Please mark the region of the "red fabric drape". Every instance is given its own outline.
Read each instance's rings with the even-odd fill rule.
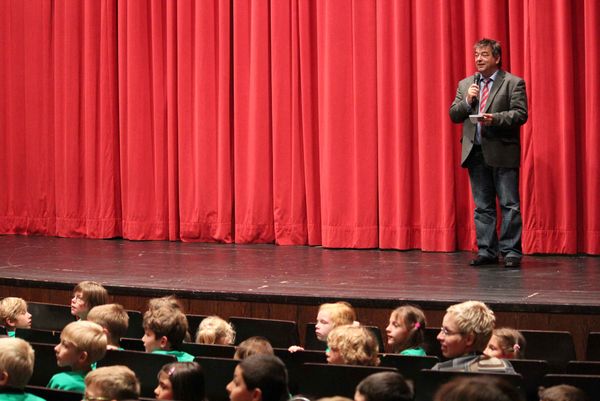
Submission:
[[[282,1],[102,0],[91,2],[6,0],[0,3],[0,184],[0,233],[171,240],[322,245],[332,247],[442,250],[475,249],[471,202],[467,172],[459,167],[460,126],[451,124],[447,113],[459,79],[474,72],[471,45],[484,35],[503,42],[503,67],[527,80],[530,117],[522,132],[521,188],[525,252],[600,254],[600,177],[599,100],[600,7],[595,0],[455,0],[286,0]]]

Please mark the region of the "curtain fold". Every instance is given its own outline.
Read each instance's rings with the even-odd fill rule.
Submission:
[[[474,250],[473,206],[467,174],[459,165],[461,126],[451,123],[447,114],[459,80],[473,73],[472,43],[483,36],[499,39],[503,46],[502,67],[526,80],[529,102],[529,120],[522,129],[521,199],[524,225],[523,244],[525,253],[600,254],[600,173],[599,102],[600,6],[595,0],[454,0],[226,0],[101,0],[92,2],[7,0],[0,3],[0,179],[0,233],[76,237],[302,245],[348,248],[418,249],[429,251]]]

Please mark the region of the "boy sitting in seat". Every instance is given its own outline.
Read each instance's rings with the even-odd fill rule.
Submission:
[[[103,358],[106,352],[107,344],[107,338],[101,326],[95,323],[87,321],[78,321],[70,323],[66,326],[61,333],[61,341],[55,348],[57,364],[62,367],[69,366],[71,371],[57,373],[50,380],[47,387],[57,389],[73,391],[84,393],[85,388],[84,379],[87,373],[92,370],[92,364]]]
[[[149,309],[144,315],[143,326],[145,334],[142,338],[146,352],[170,355],[174,355],[179,362],[192,362],[195,357],[179,349],[185,338],[188,330],[188,325],[186,316],[179,309],[166,306],[162,306],[153,309]]]
[[[14,297],[6,297],[0,301],[0,324],[5,326],[8,336],[14,337],[16,328],[31,328],[31,319],[32,315],[28,312],[27,303],[22,298]]]
[[[25,392],[24,389],[33,374],[34,362],[34,352],[29,343],[22,339],[5,337],[0,339],[0,400],[5,401],[45,401],[42,398]]]
[[[87,316],[87,320],[98,324],[102,326],[107,336],[107,349],[117,349],[122,350],[119,343],[121,338],[126,334],[129,322],[129,316],[121,304],[106,304],[93,307],[89,312]]]

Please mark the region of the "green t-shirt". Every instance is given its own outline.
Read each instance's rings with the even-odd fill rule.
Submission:
[[[9,331],[7,329],[7,336],[12,338],[16,337],[15,336],[16,331],[15,330]]]
[[[176,357],[178,362],[193,362],[194,360],[194,356],[188,353],[183,351],[171,350],[161,350],[157,349],[157,350],[152,351],[152,353],[166,355],[172,355]]]
[[[400,355],[417,356],[426,356],[426,353],[424,349],[420,347],[413,347],[415,348],[406,349],[400,352]]]
[[[87,372],[77,371],[68,371],[66,372],[61,372],[54,375],[50,380],[47,386],[48,388],[64,390],[73,391],[77,392],[84,393],[85,389],[85,385],[84,380]]]
[[[47,401],[42,398],[32,394],[21,391],[9,391],[5,392],[0,392],[0,401]]]

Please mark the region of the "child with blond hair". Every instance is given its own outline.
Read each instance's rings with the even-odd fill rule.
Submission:
[[[82,281],[76,285],[73,291],[73,296],[71,300],[71,314],[79,319],[86,320],[89,310],[98,305],[107,304],[109,301],[108,292],[101,284],[93,281]]]
[[[198,328],[196,339],[196,343],[205,344],[232,345],[235,339],[235,330],[231,324],[218,316],[208,316],[202,320]]]
[[[47,387],[57,389],[73,391],[84,393],[85,387],[84,379],[87,373],[92,370],[92,364],[103,358],[106,352],[107,346],[107,338],[102,327],[94,322],[80,320],[80,321],[69,323],[61,332],[60,342],[55,348],[56,357],[58,366],[63,367],[69,366],[72,371],[61,372],[54,375],[50,380]]]
[[[140,393],[140,383],[136,375],[130,368],[120,365],[113,365],[115,366],[103,367],[94,370],[87,374],[85,378],[85,387],[84,400],[102,400],[111,401],[138,400]]]
[[[128,328],[129,316],[121,304],[106,304],[93,307],[88,313],[87,320],[98,324],[102,326],[107,336],[107,349],[122,349],[119,344],[121,337],[125,336]]]
[[[41,398],[23,391],[32,376],[34,367],[34,352],[30,344],[21,338],[0,338],[0,400],[7,401],[45,401]]]
[[[5,326],[8,336],[13,337],[15,336],[15,330],[18,328],[31,328],[31,319],[32,315],[29,313],[26,301],[21,298],[15,297],[6,297],[0,301],[0,324]]]
[[[329,334],[327,339],[328,347],[326,354],[328,363],[333,364],[359,365],[366,366],[378,366],[380,362],[378,355],[379,349],[377,341],[374,335],[366,328],[362,326],[346,325],[335,327]]]
[[[195,357],[179,349],[185,339],[188,329],[188,324],[186,316],[178,309],[166,306],[162,306],[154,309],[149,309],[144,315],[143,321],[144,335],[142,338],[146,352],[170,355],[174,355],[179,362],[192,362]]]

